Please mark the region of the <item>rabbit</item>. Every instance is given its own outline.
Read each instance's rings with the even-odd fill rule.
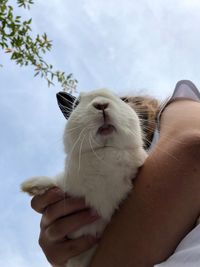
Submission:
[[[62,105],[62,110],[68,121],[65,128],[64,135],[64,145],[66,156],[64,171],[60,174],[53,178],[47,177],[34,177],[22,183],[21,190],[32,195],[42,194],[47,190],[56,186],[60,188],[69,195],[73,197],[81,197],[85,198],[85,202],[101,217],[92,224],[83,227],[68,237],[75,238],[88,234],[96,236],[100,236],[121,202],[125,199],[132,188],[132,181],[136,175],[139,169],[144,163],[147,157],[147,153],[144,148],[143,133],[139,117],[135,110],[122,99],[107,89],[99,89],[93,91],[81,93],[77,100],[70,98],[68,105]],[[97,245],[93,248],[69,260],[65,267],[88,267]]]

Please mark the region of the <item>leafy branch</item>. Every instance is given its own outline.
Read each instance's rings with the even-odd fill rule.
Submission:
[[[31,27],[32,19],[22,21],[21,16],[15,16],[13,7],[8,4],[8,0],[0,0],[0,46],[4,52],[10,54],[10,59],[14,61],[21,66],[26,66],[30,65],[34,67],[35,74],[34,76],[40,75],[41,77],[46,79],[48,86],[54,85],[54,80],[61,84],[62,90],[71,92],[75,90],[78,82],[77,80],[73,78],[72,74],[67,75],[63,72],[58,70],[54,70],[53,66],[45,61],[43,57],[46,52],[51,50],[52,46],[52,41],[50,41],[45,33],[41,35],[38,34],[34,39],[31,34],[32,32]],[[19,7],[27,8],[29,9],[34,2],[31,0],[16,0]]]

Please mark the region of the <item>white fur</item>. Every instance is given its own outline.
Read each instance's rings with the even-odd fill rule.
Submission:
[[[64,137],[65,152],[67,153],[65,168],[63,173],[54,179],[49,178],[41,179],[36,178],[22,183],[22,190],[34,194],[42,193],[50,187],[56,185],[72,196],[77,197],[84,197],[87,204],[97,211],[101,218],[93,224],[84,227],[74,233],[69,237],[74,238],[84,235],[93,234],[91,235],[101,234],[112,215],[122,201],[130,191],[132,187],[132,179],[135,177],[139,167],[143,165],[147,155],[143,148],[142,133],[139,119],[135,111],[114,94],[107,90],[103,89],[80,94],[80,102],[71,115],[66,126]],[[108,103],[106,111],[109,118],[109,123],[113,125],[117,130],[108,135],[101,135],[96,133],[104,121],[102,111],[97,109],[92,105],[95,103],[103,104]],[[87,267],[95,249],[95,247],[77,257],[72,258],[66,265],[68,267]]]

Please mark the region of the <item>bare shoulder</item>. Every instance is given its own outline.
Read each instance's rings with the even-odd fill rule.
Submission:
[[[161,137],[165,135],[166,136],[176,138],[186,138],[189,140],[194,140],[194,142],[196,142],[200,140],[200,103],[198,102],[193,101],[189,100],[181,100],[173,102],[166,107],[162,114],[161,119]]]

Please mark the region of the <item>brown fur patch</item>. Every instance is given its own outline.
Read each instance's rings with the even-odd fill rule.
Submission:
[[[131,97],[127,96],[129,97],[122,97],[121,99],[133,108],[137,113],[140,119],[142,128],[145,136],[144,137],[144,147],[147,148],[149,147],[152,141],[154,132],[156,127],[157,120],[157,116],[160,108],[160,103],[157,99],[146,96],[139,96]]]

